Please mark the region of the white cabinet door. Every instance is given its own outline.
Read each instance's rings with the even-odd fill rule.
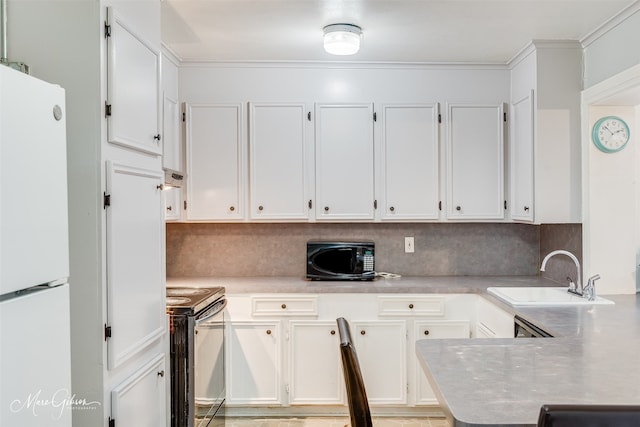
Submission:
[[[439,185],[438,104],[429,105],[382,105],[382,177],[383,187],[382,220],[438,219]]]
[[[165,207],[164,212],[164,217],[166,221],[173,221],[181,219],[181,200],[182,188],[170,188],[164,190],[163,193]]]
[[[205,105],[187,105],[187,220],[239,220],[243,218],[244,176],[246,151],[244,148],[242,127],[243,117],[241,104],[209,104]]]
[[[479,220],[504,219],[504,151],[503,144],[504,122],[502,105],[448,105],[447,162],[447,186],[448,190],[447,215],[448,219],[474,219]]]
[[[281,377],[282,371],[281,342],[281,324],[279,320],[261,322],[247,321],[229,321],[226,338],[227,357],[228,365],[226,382],[227,396],[227,404],[232,405],[236,404],[267,405],[278,405],[282,403]]]
[[[180,127],[180,106],[178,102],[178,66],[163,56],[162,64],[163,96],[163,119],[162,123],[163,127],[163,168],[178,172],[182,172],[184,167],[183,165],[182,146]]]
[[[111,395],[111,419],[115,420],[115,425],[119,427],[158,427],[167,425],[166,396],[166,380],[167,376],[166,363],[164,354],[160,354],[112,390]]]
[[[289,404],[344,404],[344,385],[339,347],[340,343],[335,321],[291,321],[290,326],[289,389],[290,393]]]
[[[479,298],[477,305],[477,324],[476,335],[481,338],[485,337],[494,338],[514,338],[514,318],[513,314],[506,311],[483,298]]]
[[[107,161],[107,194],[110,200],[106,207],[107,325],[112,333],[108,340],[108,368],[113,369],[144,349],[149,344],[162,336],[165,331],[164,241],[164,219],[162,213],[162,199],[160,187],[163,181],[163,174],[159,171],[148,170]]]
[[[511,215],[512,219],[530,222],[534,220],[534,192],[533,188],[534,184],[534,101],[532,90],[527,96],[515,102],[512,106],[511,124],[512,128],[510,173],[511,179]]]
[[[258,220],[263,219],[307,219],[309,215],[309,198],[308,193],[309,171],[308,163],[309,154],[307,132],[307,109],[304,104],[273,104],[251,103],[250,108],[250,181],[251,195],[250,218]]]
[[[390,404],[403,405],[407,403],[406,350],[407,345],[406,320],[390,320],[388,321],[362,321],[352,322],[351,328],[354,342],[367,392],[368,401],[372,405],[379,405]]]
[[[413,342],[422,339],[469,338],[469,333],[470,329],[468,321],[464,320],[459,321],[447,320],[433,321],[435,320],[426,320],[422,321],[416,321],[414,325],[414,332],[415,334]],[[415,403],[419,405],[437,405],[438,401],[415,354],[415,351],[410,352],[410,361],[415,367],[416,374],[415,383]]]
[[[108,51],[107,62],[107,104],[105,114],[108,118],[108,142],[121,145],[145,152],[160,155],[162,151],[160,128],[160,51],[137,33],[134,27],[125,22],[113,7],[107,9],[108,28],[107,47]]]
[[[372,104],[354,104],[348,105],[316,104],[316,118],[316,220],[365,220],[374,218],[374,175],[373,108]]]

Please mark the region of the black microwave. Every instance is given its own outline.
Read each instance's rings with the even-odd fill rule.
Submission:
[[[314,280],[373,280],[375,276],[375,266],[374,257],[375,247],[374,242],[341,242],[319,241],[307,241],[307,273],[306,278]]]

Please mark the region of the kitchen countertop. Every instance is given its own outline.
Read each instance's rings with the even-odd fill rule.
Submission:
[[[434,339],[416,341],[416,352],[443,409],[455,427],[486,426],[518,427],[536,426],[540,405],[554,403],[612,404],[640,404],[640,299],[634,295],[605,295],[616,304],[566,307],[511,307],[485,292],[488,286],[558,286],[557,283],[535,276],[452,276],[448,277],[426,277],[378,278],[373,281],[356,282],[310,281],[300,277],[221,277],[167,278],[167,286],[225,286],[227,294],[268,293],[478,293],[503,308],[528,320],[552,334],[555,338],[491,339]]]
[[[266,293],[485,293],[488,286],[559,286],[555,282],[536,276],[434,276],[430,277],[377,278],[372,281],[313,281],[300,277],[167,277],[167,286],[225,286],[227,294]]]
[[[640,404],[640,299],[633,295],[607,295],[616,305],[597,305],[577,307],[518,308],[513,311],[553,334],[554,338],[442,340],[421,340],[416,343],[416,352],[444,410],[449,416],[455,427],[478,426],[535,426],[542,404]]]

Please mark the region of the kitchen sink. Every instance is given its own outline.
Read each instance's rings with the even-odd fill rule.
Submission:
[[[598,297],[593,301],[568,292],[566,287],[488,287],[488,292],[509,304],[513,306],[558,306],[614,304],[613,301],[600,297]]]

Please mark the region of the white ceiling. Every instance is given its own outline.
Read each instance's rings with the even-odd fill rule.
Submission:
[[[162,25],[163,41],[181,60],[210,61],[337,61],[424,63],[506,63],[533,39],[580,40],[631,4],[635,0],[163,0],[162,5]],[[323,26],[335,23],[351,23],[363,27],[362,49],[355,56],[339,57],[324,53],[322,45]]]

